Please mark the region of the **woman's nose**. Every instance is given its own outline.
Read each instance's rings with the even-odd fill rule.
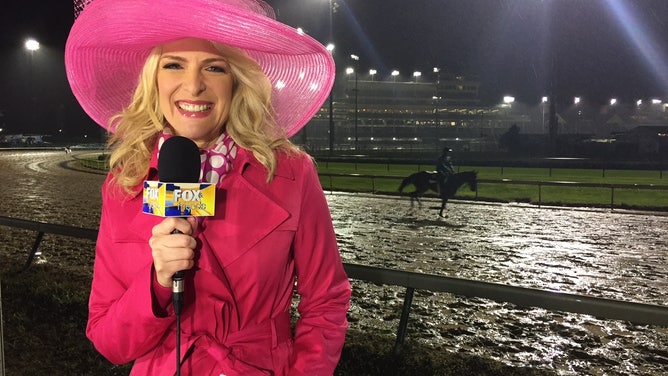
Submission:
[[[194,70],[187,73],[184,81],[183,85],[185,89],[189,94],[197,96],[203,92],[206,88],[206,86],[202,74],[198,70]]]

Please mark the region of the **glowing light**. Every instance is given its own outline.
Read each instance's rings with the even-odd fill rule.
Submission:
[[[504,96],[503,98],[503,102],[507,104],[510,104],[514,102],[515,100],[516,99],[512,96]]]
[[[542,103],[546,103],[548,102],[548,98],[547,96],[543,96],[542,99]]]
[[[667,56],[663,56],[656,40],[645,26],[645,24],[638,15],[634,13],[636,6],[634,2],[629,2],[622,0],[610,0],[606,2],[611,8],[613,13],[618,20],[617,24],[622,26],[627,36],[636,48],[639,54],[643,56],[647,64],[657,77],[663,83],[664,88],[668,88],[668,72],[665,68],[665,62],[668,58]]]
[[[39,49],[40,47],[40,46],[39,42],[33,39],[27,39],[25,43],[25,48],[30,51],[35,51]]]
[[[286,85],[286,83],[284,81],[280,80],[278,82],[277,80],[275,87],[280,90],[281,89],[283,89]]]
[[[354,73],[354,68],[350,67],[347,67],[345,72],[346,72],[347,75]]]
[[[610,101],[610,105],[612,106],[616,104],[617,103],[617,99],[616,98],[612,98]]]
[[[576,104],[576,105],[580,103],[581,99],[580,97],[574,97],[574,104]]]

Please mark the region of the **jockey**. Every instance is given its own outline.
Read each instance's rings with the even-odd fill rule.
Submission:
[[[445,184],[448,178],[455,173],[450,154],[453,150],[446,146],[443,150],[441,156],[437,159],[436,170],[438,174],[438,179],[440,184]]]

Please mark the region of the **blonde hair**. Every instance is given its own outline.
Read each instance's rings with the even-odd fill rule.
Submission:
[[[239,49],[217,43],[211,42],[228,61],[234,81],[234,85],[229,117],[225,125],[225,129],[237,145],[251,151],[256,159],[267,169],[267,182],[271,181],[275,172],[277,161],[274,151],[278,150],[290,153],[301,152],[299,148],[290,141],[282,128],[275,123],[273,107],[271,103],[271,84],[259,64]],[[138,84],[130,104],[120,113],[111,118],[109,128],[113,133],[107,142],[111,152],[109,163],[112,173],[112,183],[128,194],[136,194],[140,188],[140,184],[146,177],[154,145],[164,127],[166,121],[159,105],[159,96],[156,78],[162,49],[159,45],[151,51],[141,71]]]

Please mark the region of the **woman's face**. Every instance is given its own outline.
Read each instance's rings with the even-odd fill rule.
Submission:
[[[201,148],[210,146],[222,132],[229,115],[234,80],[228,62],[210,42],[199,39],[189,38],[172,42],[164,45],[158,65],[157,80],[160,107],[175,135],[186,137],[192,140]]]

